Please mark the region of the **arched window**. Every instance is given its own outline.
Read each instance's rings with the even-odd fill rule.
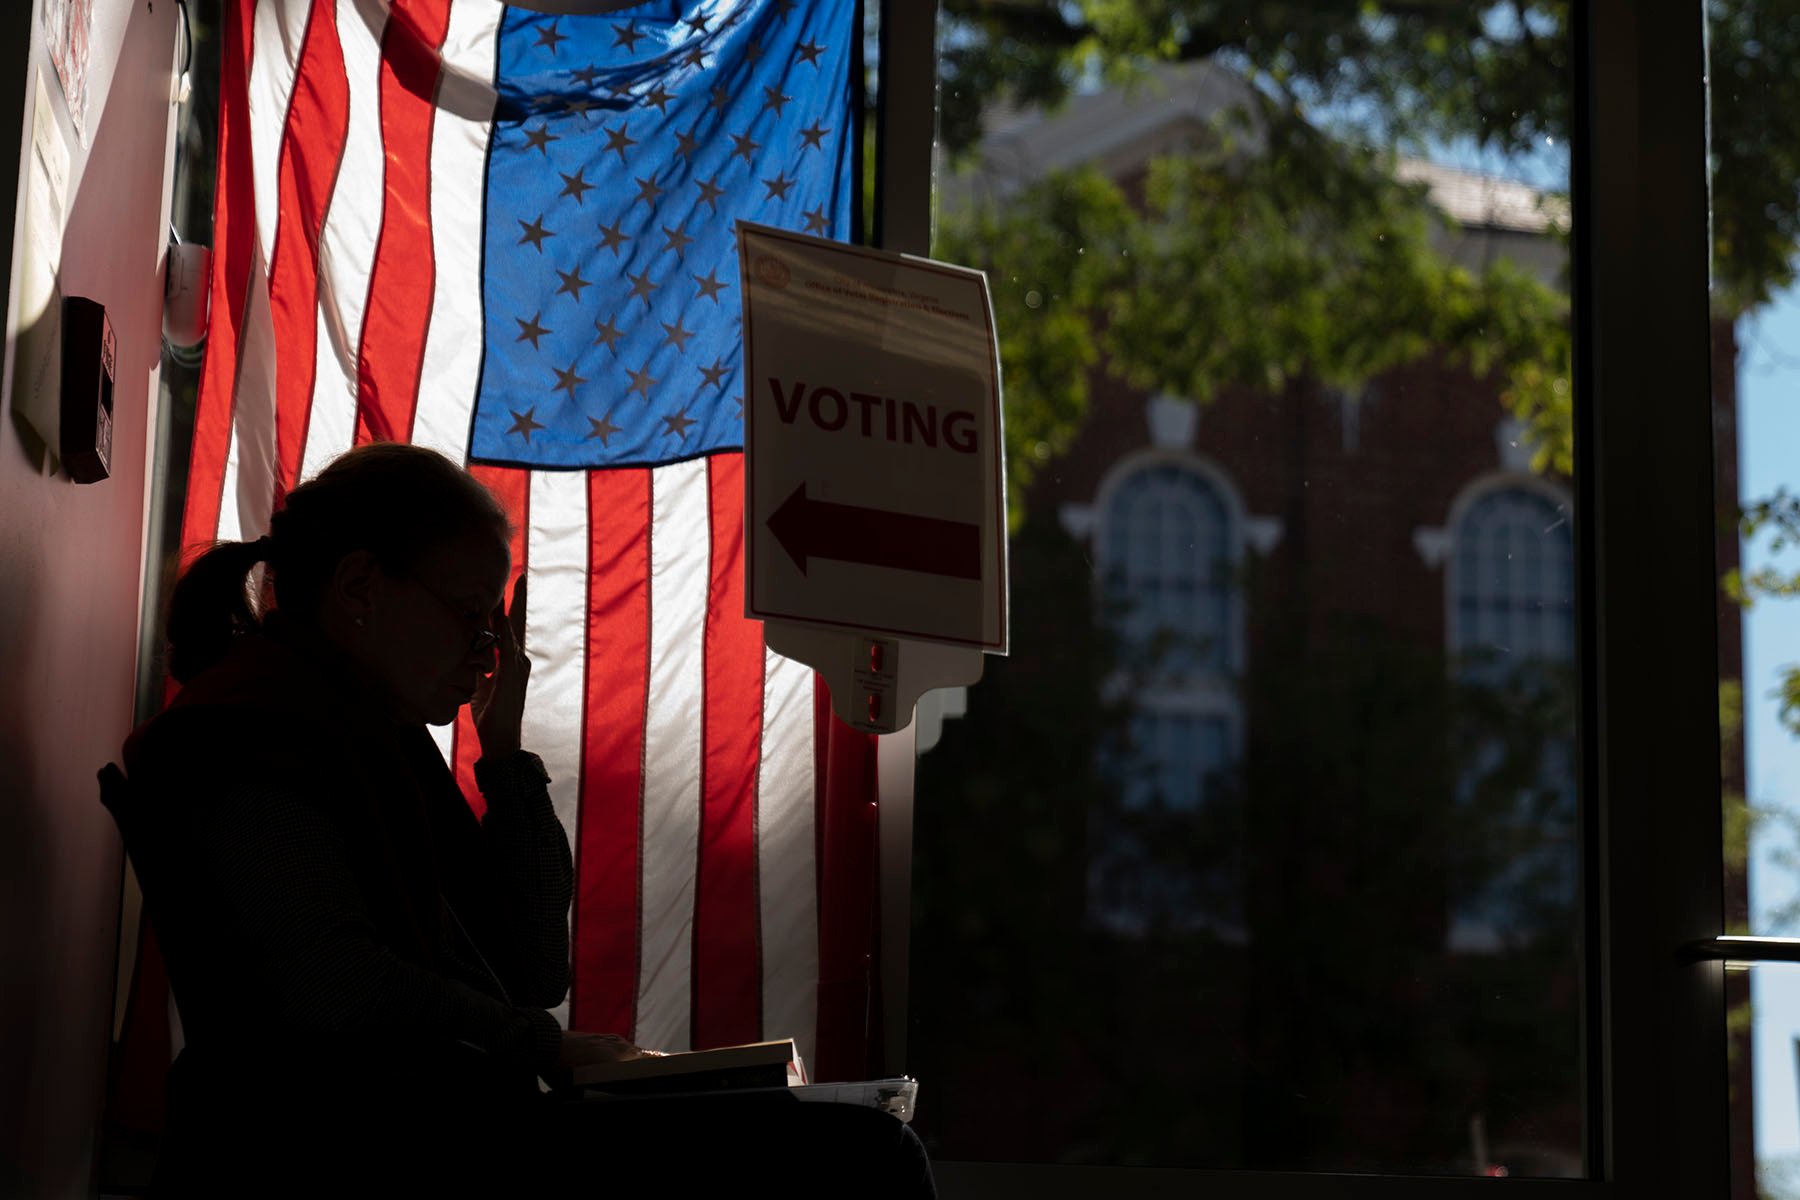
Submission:
[[[1508,485],[1482,493],[1464,509],[1452,530],[1450,649],[1476,677],[1496,677],[1524,664],[1545,665],[1573,660],[1573,547],[1567,507],[1540,491],[1520,485]]]
[[[1236,577],[1244,540],[1241,506],[1225,480],[1191,456],[1159,456],[1124,464],[1101,491],[1094,541],[1102,616],[1116,636],[1115,694],[1130,707],[1126,719],[1102,751],[1100,768],[1109,781],[1113,807],[1092,815],[1089,910],[1092,920],[1115,933],[1138,936],[1152,928],[1208,928],[1225,938],[1242,938],[1242,898],[1234,864],[1236,847],[1218,836],[1229,778],[1237,762],[1242,733],[1235,677],[1242,665],[1242,600]]]
[[[1473,690],[1461,711],[1455,757],[1462,765],[1458,786],[1459,820],[1483,832],[1468,845],[1494,848],[1491,859],[1475,849],[1452,871],[1449,946],[1464,952],[1493,951],[1566,926],[1574,899],[1576,786],[1571,738],[1573,697],[1570,670],[1574,655],[1574,557],[1568,505],[1539,481],[1512,479],[1473,492],[1454,510],[1450,528],[1447,643],[1461,684]]]
[[[1117,633],[1137,666],[1165,680],[1228,669],[1233,640],[1231,563],[1236,539],[1229,510],[1216,488],[1198,472],[1173,462],[1138,468],[1114,488],[1104,507],[1101,548],[1106,606]]]

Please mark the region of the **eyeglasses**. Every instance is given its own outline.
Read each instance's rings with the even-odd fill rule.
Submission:
[[[498,643],[498,635],[488,628],[483,617],[481,626],[473,635],[470,646],[470,653],[483,653],[493,648]],[[465,621],[471,620],[469,615],[461,611],[461,605],[454,603],[430,586],[415,578],[414,582],[427,594],[435,600],[447,611]]]

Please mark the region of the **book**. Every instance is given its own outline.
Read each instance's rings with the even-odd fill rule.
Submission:
[[[806,1083],[804,1067],[792,1038],[702,1050],[655,1054],[618,1062],[591,1064],[572,1071],[572,1082],[576,1087],[609,1093],[658,1094],[733,1089],[777,1088]]]

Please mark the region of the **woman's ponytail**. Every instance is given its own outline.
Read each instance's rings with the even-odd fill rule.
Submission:
[[[394,575],[407,572],[432,548],[478,531],[492,533],[504,547],[512,530],[505,509],[483,483],[436,451],[403,443],[371,442],[341,454],[314,477],[289,491],[270,519],[269,536],[253,543],[226,542],[213,546],[190,565],[172,591],[167,627],[169,676],[182,683],[225,658],[236,632],[259,628],[261,606],[250,603],[246,577],[259,562],[269,562],[273,577],[263,591],[291,629],[315,623],[335,570],[347,553],[368,549],[382,569]]]
[[[172,591],[166,628],[168,644],[168,675],[183,684],[203,670],[225,659],[235,633],[258,626],[258,619],[249,601],[247,579],[250,571],[267,557],[268,540],[254,542],[221,542],[205,552],[186,569]]]

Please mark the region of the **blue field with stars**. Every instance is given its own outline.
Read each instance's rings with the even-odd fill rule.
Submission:
[[[552,16],[508,8],[497,42],[497,92],[486,178],[483,265],[484,356],[472,430],[472,459],[535,468],[587,468],[660,464],[743,447],[742,318],[734,224],[739,218],[847,241],[852,236],[859,90],[852,77],[857,5],[773,0],[642,5],[602,16]]]

